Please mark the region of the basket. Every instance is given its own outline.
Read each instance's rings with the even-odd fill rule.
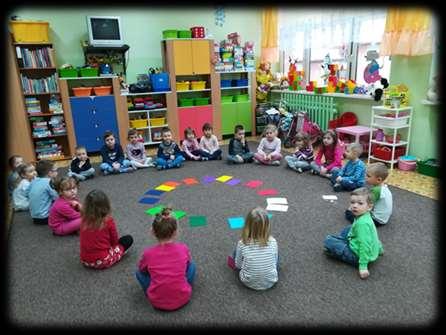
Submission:
[[[19,43],[26,42],[49,42],[49,22],[27,21],[10,21],[10,26],[12,30],[13,36],[14,41]]]
[[[392,157],[391,158],[392,152],[392,148],[387,146],[377,146],[373,151],[373,156],[380,159],[388,161],[390,161]],[[398,159],[401,156],[405,155],[406,146],[401,146],[399,147],[395,147],[395,154],[394,159]]]
[[[190,82],[188,81],[184,81],[182,82],[176,82],[176,90],[178,91],[182,91],[189,90],[190,88]]]
[[[165,118],[163,117],[159,118],[152,118],[149,120],[150,124],[150,126],[161,126],[165,124]]]
[[[209,103],[209,97],[199,97],[201,98],[196,98],[195,97],[194,102],[196,106],[208,105]]]
[[[81,96],[90,96],[92,91],[92,87],[75,87],[77,88],[72,88],[74,96],[78,97]]]
[[[152,89],[155,92],[169,91],[170,87],[169,76],[167,72],[162,72],[160,73],[152,74],[151,73],[150,78]]]
[[[224,103],[228,103],[233,102],[233,96],[231,95],[227,95],[229,96],[221,96],[221,102]]]
[[[426,160],[417,162],[417,171],[421,174],[429,176],[438,178],[440,173],[440,167],[439,162],[435,159],[428,159]]]
[[[178,33],[178,38],[192,38],[192,32],[189,30],[179,30]]]
[[[166,30],[162,31],[162,33],[163,39],[176,38],[178,37],[177,30]]]
[[[95,95],[100,96],[106,95],[110,95],[112,90],[112,87],[110,86],[96,86],[98,87],[93,87],[93,88]]]
[[[98,68],[81,68],[80,71],[80,76],[83,77],[97,77],[98,75]]]
[[[78,70],[73,68],[63,68],[59,69],[59,77],[63,78],[70,77],[78,77]]]
[[[401,156],[398,160],[398,169],[405,171],[412,171],[416,169],[417,165],[416,161],[413,161],[403,160],[400,158],[404,156]]]
[[[147,127],[147,119],[137,119],[133,120],[130,120],[129,122],[131,127],[134,128],[140,128]]]
[[[248,79],[237,79],[232,81],[232,86],[235,87],[244,86],[248,86]]]
[[[180,102],[179,106],[182,107],[190,106],[194,106],[194,99],[192,98],[179,98]]]
[[[231,87],[231,80],[221,80],[221,87]]]
[[[238,95],[235,95],[234,97],[234,101],[236,102],[249,101],[249,95],[247,94],[242,94]]]
[[[390,127],[398,127],[407,125],[408,119],[404,119],[387,117],[385,119],[383,118],[377,118],[376,117],[375,122],[377,126]]]
[[[206,81],[192,81],[191,84],[191,89],[194,90],[201,90],[205,89]]]

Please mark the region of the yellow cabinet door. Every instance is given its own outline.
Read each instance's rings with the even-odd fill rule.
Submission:
[[[207,40],[203,40],[201,41],[190,41],[192,45],[192,58],[193,64],[192,66],[193,70],[193,74],[210,74],[210,42]]]
[[[173,41],[174,64],[175,68],[175,75],[188,75],[193,74],[193,66],[192,45],[192,41],[188,40],[182,41]]]

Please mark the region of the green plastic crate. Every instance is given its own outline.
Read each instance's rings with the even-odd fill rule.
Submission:
[[[179,101],[179,106],[182,107],[190,106],[194,106],[194,98],[180,98]]]
[[[78,77],[78,70],[73,68],[66,68],[62,69],[59,69],[59,77],[63,78],[68,77]]]
[[[229,96],[221,96],[221,102],[224,103],[228,103],[233,102],[233,96],[231,95],[227,95]]]
[[[209,104],[209,97],[203,97],[199,98],[195,98],[194,101],[194,102],[196,106],[207,105]]]
[[[235,102],[248,101],[249,99],[249,95],[247,94],[239,94],[241,95],[236,95],[234,96],[234,100]]]
[[[179,30],[178,33],[178,38],[192,38],[192,34],[190,30]]]
[[[426,160],[417,162],[417,170],[420,174],[427,175],[429,176],[438,178],[439,176],[440,169],[439,162],[435,159],[428,159]]]
[[[98,68],[81,68],[80,71],[80,76],[83,77],[97,77],[98,75]]]
[[[162,35],[164,39],[173,38],[177,38],[177,32],[178,34],[177,30],[164,30],[162,33]]]

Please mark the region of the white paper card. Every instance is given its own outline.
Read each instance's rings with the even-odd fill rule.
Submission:
[[[274,204],[268,204],[268,206],[266,208],[267,211],[277,211],[286,212],[288,209],[288,205]]]
[[[271,204],[282,204],[286,205],[288,204],[287,199],[287,198],[276,197],[274,198],[267,198],[267,201],[268,205]]]
[[[325,200],[338,200],[337,196],[335,195],[322,195],[322,198]]]

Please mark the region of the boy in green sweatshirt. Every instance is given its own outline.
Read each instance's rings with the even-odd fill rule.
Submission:
[[[368,263],[376,260],[379,255],[383,254],[383,248],[378,236],[375,225],[370,214],[373,205],[371,195],[365,186],[354,190],[351,194],[350,205],[350,209],[355,218],[352,225],[347,226],[337,235],[328,235],[324,241],[325,250],[329,255],[355,266],[359,266],[359,275],[361,279],[365,279],[369,276]]]

